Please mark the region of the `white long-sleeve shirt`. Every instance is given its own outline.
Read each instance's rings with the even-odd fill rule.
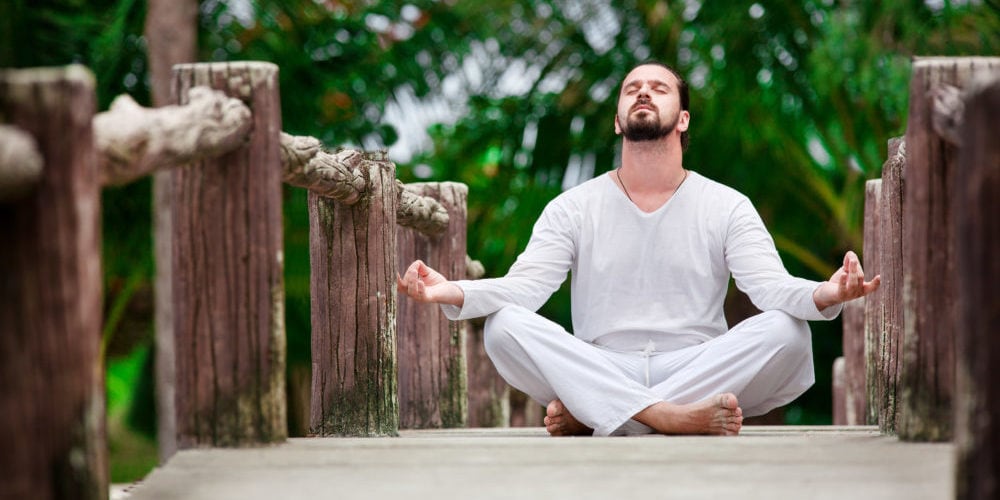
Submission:
[[[535,225],[527,247],[503,278],[455,282],[464,292],[463,307],[443,306],[444,312],[452,321],[488,315],[511,303],[533,310],[540,308],[572,270],[571,293],[573,332],[582,340],[599,343],[618,334],[639,334],[655,338],[659,349],[672,349],[703,342],[728,331],[722,308],[730,274],[759,310],[778,309],[805,320],[833,319],[840,311],[841,305],[818,311],[811,294],[820,283],[791,276],[784,268],[771,237],[749,199],[733,189],[692,172],[667,202],[653,213],[645,213],[633,204],[608,175],[601,175],[561,194],[548,204]]]

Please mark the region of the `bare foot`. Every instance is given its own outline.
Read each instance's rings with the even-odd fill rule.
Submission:
[[[553,436],[591,435],[594,431],[580,422],[569,412],[561,401],[557,399],[549,403],[546,409],[546,416],[544,419],[544,423],[549,434]]]
[[[652,428],[657,432],[663,434],[694,434],[737,435],[741,429],[743,417],[736,396],[731,393],[723,393],[695,403],[680,405],[664,402],[654,404],[635,415],[634,419]]]

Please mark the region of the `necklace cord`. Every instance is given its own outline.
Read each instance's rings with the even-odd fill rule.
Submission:
[[[620,174],[621,167],[619,167],[614,171],[621,185],[623,190],[627,197],[631,202],[635,203],[630,194]],[[684,168],[684,176],[679,184],[674,189],[675,192],[683,184],[686,179],[688,175],[688,171]]]

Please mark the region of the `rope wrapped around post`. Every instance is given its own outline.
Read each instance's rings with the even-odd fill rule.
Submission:
[[[155,171],[218,156],[235,149],[246,141],[252,125],[251,111],[241,100],[204,86],[189,89],[187,104],[152,108],[142,107],[127,95],[121,95],[113,101],[108,111],[96,115],[93,120],[95,144],[98,152],[98,166],[102,185],[122,185]]]
[[[0,202],[13,201],[27,194],[37,183],[41,178],[42,174],[43,159],[32,136],[18,127],[7,125],[0,125]]]
[[[447,210],[434,198],[418,194],[414,189],[397,180],[396,188],[399,199],[399,206],[397,214],[397,223],[402,226],[410,228],[428,236],[437,236],[446,231],[450,219]]]
[[[321,196],[333,199],[346,205],[355,205],[367,189],[366,182],[360,171],[366,161],[387,161],[384,152],[370,153],[348,148],[339,148],[331,153],[323,150],[322,144],[318,139],[308,136],[294,136],[282,132],[281,143],[282,175],[285,183],[306,189]],[[421,195],[397,180],[394,185],[398,198],[397,223],[402,226],[412,228],[425,235],[435,236],[445,232],[449,222],[448,211],[435,199]]]
[[[323,151],[321,142],[312,136],[293,136],[286,133],[281,133],[281,144],[282,176],[285,183],[306,189],[319,195],[334,199],[347,205],[354,205],[360,198],[367,187],[359,169],[366,158],[362,151],[350,149],[339,149],[333,153]]]

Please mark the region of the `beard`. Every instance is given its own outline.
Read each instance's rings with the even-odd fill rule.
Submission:
[[[625,124],[622,128],[622,133],[625,139],[634,142],[655,141],[667,136],[675,129],[679,118],[679,112],[670,123],[665,124],[661,124],[658,115],[654,114],[652,118],[639,118],[632,116],[626,119]]]

